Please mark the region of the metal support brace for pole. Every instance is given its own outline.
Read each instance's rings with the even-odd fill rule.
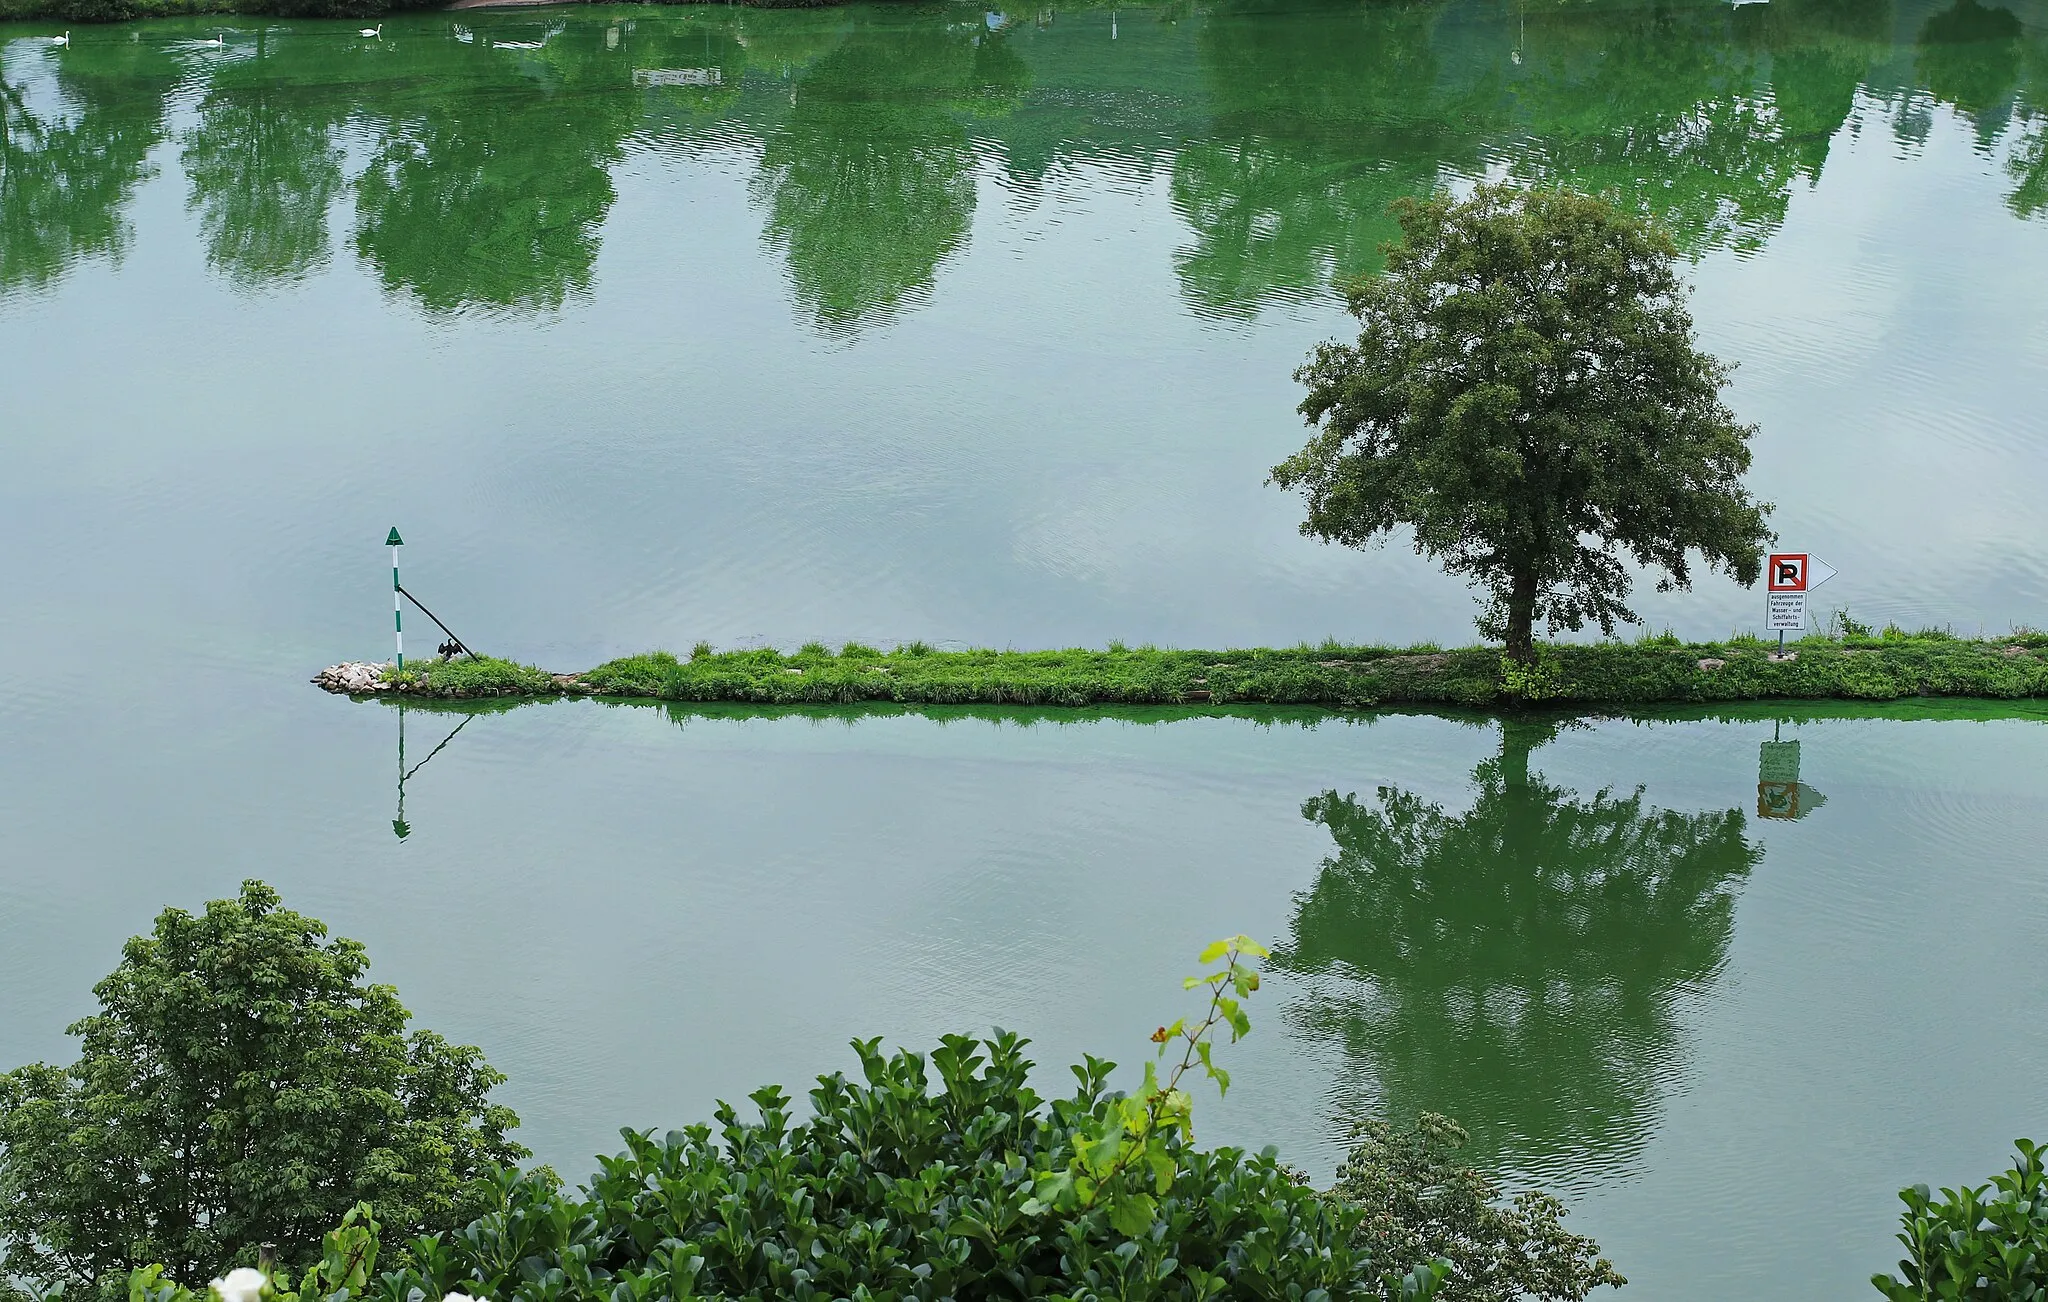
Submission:
[[[399,586],[396,590],[412,603],[444,632],[451,641],[455,643],[461,652],[473,656],[477,655],[452,630],[405,589]]]

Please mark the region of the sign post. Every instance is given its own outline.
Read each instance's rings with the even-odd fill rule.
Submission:
[[[387,544],[392,550],[393,587],[394,591],[394,625],[396,656],[396,668],[401,671],[404,667],[403,652],[401,597],[402,591],[399,581],[398,548],[404,544],[395,526],[389,532]]]
[[[1784,656],[1784,636],[1787,631],[1802,631],[1808,626],[1808,592],[1837,574],[1835,569],[1807,553],[1774,553],[1767,557],[1767,597],[1766,630],[1779,632],[1779,657]]]

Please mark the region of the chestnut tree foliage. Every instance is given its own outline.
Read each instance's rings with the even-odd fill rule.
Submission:
[[[118,968],[94,988],[101,1009],[68,1029],[81,1040],[80,1058],[69,1067],[29,1064],[0,1077],[0,1275],[125,1296],[131,1268],[159,1261],[193,1279],[254,1256],[258,1244],[275,1243],[281,1263],[300,1264],[318,1257],[322,1235],[359,1202],[372,1206],[390,1241],[465,1224],[482,1210],[473,1184],[496,1165],[528,1155],[507,1137],[518,1118],[487,1096],[502,1079],[473,1047],[453,1045],[428,1030],[406,1031],[409,1015],[392,987],[366,983],[367,955],[357,942],[328,938],[321,922],[283,908],[272,887],[250,880],[237,899],[211,902],[201,915],[166,909],[149,935],[129,940]]]
[[[1505,1201],[1497,1179],[1458,1160],[1457,1154],[1470,1136],[1451,1119],[1425,1111],[1412,1131],[1399,1130],[1378,1119],[1360,1123],[1353,1147],[1340,1168],[1333,1194],[1362,1210],[1355,1246],[1379,1260],[1445,1262],[1450,1267],[1435,1296],[1442,1302],[1581,1302],[1597,1287],[1619,1288],[1628,1282],[1600,1253],[1596,1241],[1564,1230],[1565,1205],[1552,1194],[1528,1189]]]
[[[1305,448],[1272,470],[1272,481],[1307,498],[1303,534],[1362,548],[1405,526],[1417,550],[1485,588],[1490,598],[1479,624],[1519,664],[1533,663],[1536,621],[1558,630],[1632,622],[1630,563],[1661,571],[1660,590],[1690,587],[1692,553],[1748,586],[1759,576],[1769,506],[1755,502],[1742,484],[1755,428],[1739,422],[1719,398],[1730,369],[1697,347],[1671,238],[1646,220],[1594,197],[1558,190],[1481,185],[1469,199],[1402,199],[1393,208],[1404,238],[1387,249],[1387,270],[1350,288],[1348,305],[1363,327],[1356,343],[1322,344],[1296,376],[1309,390],[1299,409],[1317,431]]]

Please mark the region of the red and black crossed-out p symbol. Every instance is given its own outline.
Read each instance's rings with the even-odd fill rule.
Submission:
[[[1802,592],[1806,590],[1808,577],[1808,556],[1804,554],[1771,554],[1768,559],[1767,589],[1774,592]]]

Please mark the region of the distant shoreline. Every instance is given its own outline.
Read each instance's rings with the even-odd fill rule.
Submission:
[[[356,0],[315,0],[325,7],[317,9],[295,6],[289,14],[253,0],[0,0],[0,22],[74,23],[83,27],[160,18],[235,15],[253,17],[377,22],[401,14],[468,10],[585,6],[606,0],[454,0],[450,3],[381,7]],[[630,0],[643,6],[676,7],[723,2],[754,8],[816,8],[842,4],[844,0],[720,0]]]
[[[494,658],[410,661],[403,672],[373,661],[333,666],[312,681],[337,694],[447,700],[591,695],[681,702],[774,705],[889,703],[908,705],[1012,705],[1037,707],[1287,705],[1339,710],[1410,704],[1472,707],[1619,706],[1784,700],[1884,701],[1917,696],[2012,700],[2048,697],[2048,635],[2030,633],[1983,641],[1929,634],[1887,638],[1803,639],[1778,660],[1775,644],[1752,638],[1700,645],[1655,638],[1638,643],[1546,644],[1535,672],[1509,675],[1496,648],[1338,647],[1209,651],[1122,648],[1052,651],[934,650],[915,643],[886,652],[852,643],[836,652],[816,644],[789,655],[771,649],[713,652],[707,646],[687,660],[662,651],[623,658],[577,673],[557,673]]]

